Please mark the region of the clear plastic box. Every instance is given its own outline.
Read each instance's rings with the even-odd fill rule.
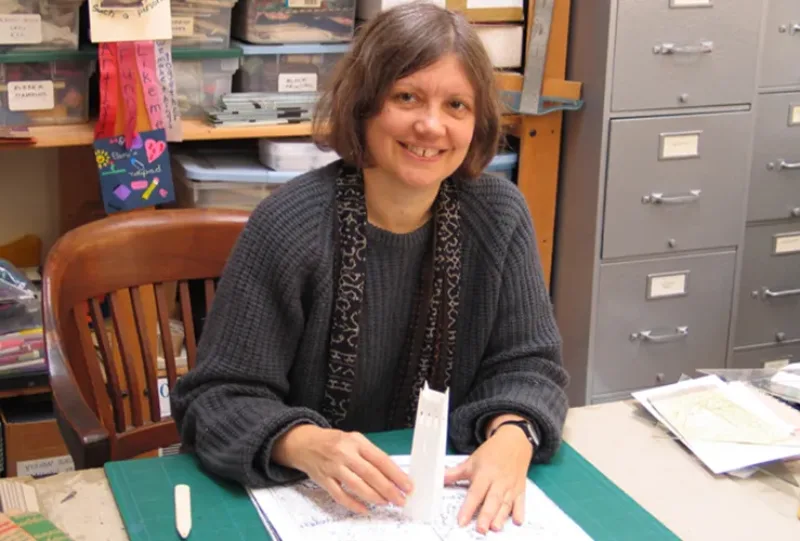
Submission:
[[[79,46],[79,10],[85,0],[0,0],[0,52],[15,50],[77,50]]]
[[[238,48],[220,49],[174,48],[173,53],[173,66],[179,105],[179,110],[182,118],[204,118],[206,108],[216,105],[222,95],[232,93],[233,77],[239,66],[239,57],[241,52]]]
[[[236,0],[171,0],[172,30],[173,34],[172,43],[173,47],[187,47],[221,49],[227,49],[230,45],[230,36],[232,13]]]
[[[259,140],[259,159],[262,164],[276,171],[305,171],[321,167],[340,158],[336,151],[324,151],[319,148],[308,138],[282,138],[278,139],[268,138]]]
[[[233,36],[253,44],[337,42],[347,42],[352,40],[355,20],[356,0],[240,0],[234,11]]]
[[[194,152],[176,153],[173,157],[173,174],[176,181],[176,201],[179,207],[188,208],[226,208],[252,211],[266,196],[301,173],[295,172],[279,172],[268,169],[259,162],[257,156],[251,153],[234,153],[223,151],[198,150]]]
[[[259,46],[245,44],[234,40],[233,45],[241,49],[243,56],[241,63],[241,69],[235,81],[236,92],[314,92],[322,89],[330,77],[337,63],[349,49],[350,44],[306,44]]]
[[[485,173],[494,175],[508,180],[516,184],[517,183],[517,179],[518,153],[505,151],[500,153],[495,156],[485,170]]]
[[[65,51],[17,51],[0,54],[0,126],[32,126],[78,124],[88,122],[89,80],[96,67],[96,54],[93,50]]]

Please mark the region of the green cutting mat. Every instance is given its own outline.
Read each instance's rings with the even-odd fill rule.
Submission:
[[[191,487],[193,525],[190,541],[221,541],[266,540],[270,538],[245,490],[240,487],[204,473],[195,458],[189,454],[168,457],[112,462],[106,464],[105,469],[110,485],[129,535],[132,541],[162,541],[179,539],[174,526],[173,486],[183,482]],[[621,541],[646,539],[650,541],[674,540],[679,539],[596,469],[568,444],[564,444],[549,465],[534,465],[529,477],[593,539],[599,541]],[[389,454],[410,454],[412,431],[406,430],[367,436]]]

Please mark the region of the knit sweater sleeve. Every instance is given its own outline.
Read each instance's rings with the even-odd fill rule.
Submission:
[[[287,208],[286,200],[277,194],[265,200],[253,214],[233,249],[219,283],[211,311],[207,316],[198,346],[196,366],[179,380],[171,394],[172,412],[183,444],[194,452],[200,462],[212,472],[250,487],[266,486],[298,479],[301,473],[270,461],[273,443],[289,429],[300,423],[311,423],[325,427],[329,426],[324,417],[310,408],[292,407],[283,402],[289,390],[289,373],[304,324],[304,318],[301,300],[307,279],[313,268],[309,245],[315,227],[299,208]],[[277,212],[289,217],[276,219]]]
[[[454,409],[451,416],[453,445],[462,453],[471,453],[484,441],[486,424],[495,416],[504,413],[515,413],[532,421],[538,429],[541,442],[533,457],[533,462],[547,462],[559,447],[568,406],[565,388],[569,379],[561,360],[561,340],[544,280],[530,216],[525,208],[518,212],[517,225],[513,229],[500,273],[501,277],[498,304],[489,342],[473,385],[464,402]]]

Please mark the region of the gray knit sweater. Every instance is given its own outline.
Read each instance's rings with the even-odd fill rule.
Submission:
[[[290,428],[305,421],[329,428],[321,412],[326,375],[329,323],[334,295],[335,180],[338,163],[299,176],[263,201],[253,213],[228,261],[198,346],[197,366],[179,381],[171,396],[172,411],[183,442],[210,471],[248,486],[264,486],[300,478],[302,474],[270,461],[272,444]],[[567,409],[565,387],[568,379],[561,363],[561,342],[542,274],[530,217],[525,201],[514,184],[490,175],[459,183],[464,244],[457,348],[450,388],[449,437],[457,452],[470,453],[484,440],[484,424],[500,412],[516,413],[535,421],[542,440],[533,461],[546,462],[558,448]],[[409,234],[395,234],[369,225],[366,284],[358,376],[351,400],[350,430],[365,432],[385,430],[397,363],[408,359],[404,344],[425,250],[432,237],[432,222]]]

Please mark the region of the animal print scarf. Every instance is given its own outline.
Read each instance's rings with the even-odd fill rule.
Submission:
[[[458,193],[454,181],[448,178],[442,185],[434,205],[434,241],[432,250],[428,250],[423,266],[422,279],[407,335],[406,346],[409,356],[407,363],[399,363],[394,395],[392,399],[387,429],[412,427],[415,421],[418,398],[425,381],[434,389],[442,391],[449,385],[455,352],[461,270],[461,235]],[[336,267],[335,295],[331,325],[328,372],[323,413],[334,427],[342,426],[348,414],[359,358],[358,346],[361,327],[360,320],[365,291],[367,240],[367,215],[362,172],[344,165],[336,181],[336,207],[338,222],[338,259]]]

